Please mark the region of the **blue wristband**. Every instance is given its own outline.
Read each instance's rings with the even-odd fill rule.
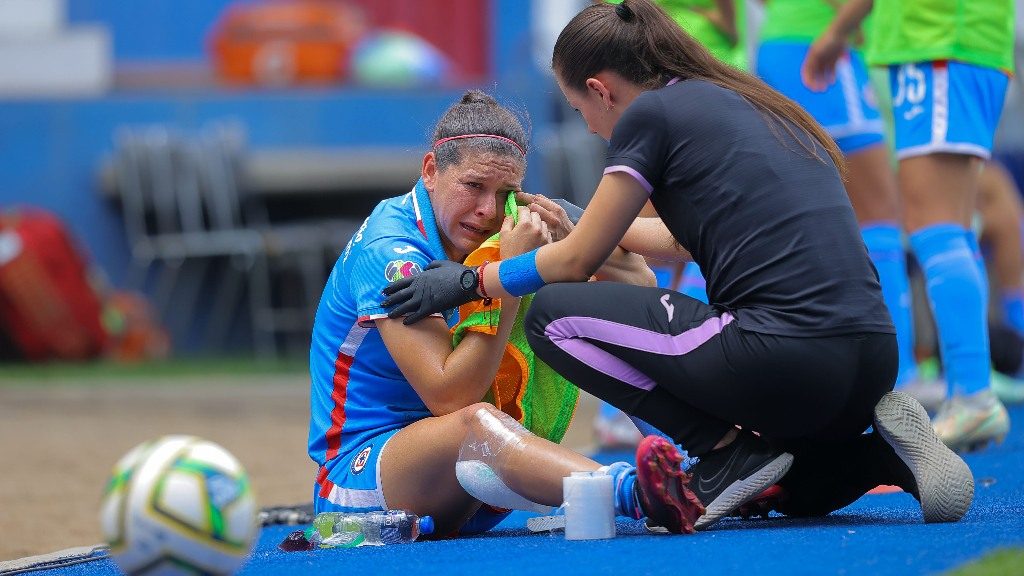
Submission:
[[[505,291],[515,296],[521,296],[535,292],[545,285],[536,267],[537,248],[531,251],[501,262],[498,269],[500,282]]]

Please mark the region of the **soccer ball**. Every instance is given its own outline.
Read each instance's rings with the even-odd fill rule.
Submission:
[[[101,526],[114,560],[120,569],[130,575],[157,574],[230,574],[239,568],[249,555],[257,532],[255,500],[245,471],[236,459],[220,445],[192,436],[167,436],[136,446],[117,463],[107,484],[100,511]]]

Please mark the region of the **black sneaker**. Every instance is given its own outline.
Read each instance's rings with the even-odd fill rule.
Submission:
[[[706,507],[706,513],[695,522],[695,529],[705,529],[718,520],[734,513],[744,504],[756,498],[785,475],[792,464],[793,458],[791,454],[772,450],[764,440],[750,432],[740,431],[735,440],[727,446],[704,455],[690,470],[693,477],[688,485]]]

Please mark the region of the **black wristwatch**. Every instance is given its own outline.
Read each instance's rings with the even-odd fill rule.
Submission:
[[[470,291],[475,293],[478,285],[477,271],[473,268],[468,268],[463,271],[460,277],[460,283],[462,288],[466,291]]]

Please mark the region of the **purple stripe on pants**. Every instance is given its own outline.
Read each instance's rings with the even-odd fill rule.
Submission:
[[[581,362],[602,373],[638,388],[649,391],[657,384],[645,374],[619,358],[584,339],[597,341],[660,355],[683,355],[697,348],[722,331],[735,318],[727,312],[720,317],[709,318],[701,325],[674,336],[598,318],[571,316],[558,319],[548,324],[544,333],[557,347]]]

